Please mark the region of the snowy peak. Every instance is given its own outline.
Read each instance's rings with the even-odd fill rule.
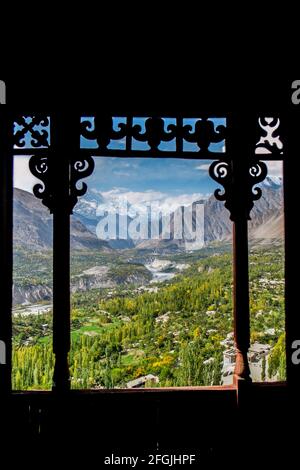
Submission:
[[[91,219],[95,219],[96,217],[97,210],[99,206],[99,205],[103,204],[104,200],[103,196],[98,192],[94,190],[89,190],[84,197],[80,198],[79,199],[75,209],[75,213],[78,215],[86,217]]]
[[[42,205],[41,201],[31,194],[25,191],[14,188],[14,244],[17,246],[40,251],[51,249],[53,244],[53,225],[52,217],[46,207]],[[108,244],[104,241],[99,240],[94,233],[87,228],[87,226],[75,217],[71,217],[71,245],[73,249],[109,249]]]
[[[267,176],[266,178],[261,185],[263,187],[274,189],[276,190],[281,188],[283,184],[283,180],[281,176]]]

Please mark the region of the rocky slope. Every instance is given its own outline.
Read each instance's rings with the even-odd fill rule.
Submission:
[[[53,232],[53,218],[46,207],[42,205],[41,201],[36,198],[30,193],[19,189],[14,189],[14,245],[34,250],[47,250],[52,248]],[[84,224],[72,215],[71,220],[71,247],[74,249],[109,249],[108,244],[104,241],[100,241]]]
[[[271,179],[266,181],[263,186],[263,193],[261,199],[256,202],[251,214],[251,221],[249,221],[249,238],[254,241],[267,243],[273,240],[282,240],[284,236],[283,197],[283,190],[282,185],[273,183]],[[232,237],[232,233],[233,225],[229,217],[229,212],[225,208],[223,202],[217,201],[213,194],[210,198],[204,201],[197,201],[204,203],[204,238],[205,244],[217,241],[230,241]],[[174,250],[190,246],[186,241],[189,237],[182,240],[176,240],[172,235],[172,231],[174,215],[171,215],[171,239],[167,240],[145,240],[138,242],[137,247],[145,249],[170,250]],[[194,211],[192,206],[183,209],[190,214]],[[177,210],[177,217],[181,208]]]

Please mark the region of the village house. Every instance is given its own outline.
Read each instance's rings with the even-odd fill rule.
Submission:
[[[234,346],[234,333],[232,332],[226,336],[225,340],[224,340],[219,343],[223,346],[227,348],[232,348],[230,347]]]
[[[267,344],[254,343],[250,347],[248,355],[250,369],[252,380],[255,382],[261,382],[263,379],[263,374],[267,374],[268,366],[268,358],[270,354],[271,350],[271,346]],[[233,382],[233,378],[236,360],[236,353],[235,348],[231,348],[224,351],[223,356],[222,383],[222,385],[231,385]],[[225,342],[221,342],[226,344]],[[274,378],[272,381],[276,379]],[[271,381],[270,379],[267,380]]]
[[[144,376],[134,380],[127,383],[127,388],[130,389],[145,388],[147,384],[154,385],[159,383],[159,379],[158,377],[151,374]]]

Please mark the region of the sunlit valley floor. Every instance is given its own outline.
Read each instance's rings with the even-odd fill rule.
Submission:
[[[227,243],[214,243],[201,250],[191,252],[177,251],[154,252],[150,250],[72,250],[72,315],[70,365],[73,388],[129,388],[215,385],[231,383],[234,366],[232,287],[232,245]],[[32,252],[20,247],[15,250],[15,270],[18,274],[14,286],[14,330],[13,389],[51,389],[54,360],[52,352],[52,295],[50,267],[52,260],[50,251]],[[271,244],[257,243],[251,247],[250,257],[251,309],[251,350],[249,356],[253,379],[257,381],[285,379],[283,244],[275,239]]]

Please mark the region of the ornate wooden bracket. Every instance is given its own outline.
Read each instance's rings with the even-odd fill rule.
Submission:
[[[223,160],[224,161],[214,161],[209,168],[209,173],[212,179],[223,186],[223,190],[219,188],[214,193],[217,200],[222,201],[230,213],[230,219],[234,222],[238,219],[246,216],[247,220],[251,220],[250,214],[254,206],[254,202],[260,199],[262,195],[262,190],[258,185],[264,181],[268,174],[267,166],[264,162],[257,160],[249,162],[247,170],[248,172],[248,182],[247,186],[242,188],[244,194],[241,194],[241,188],[237,177],[234,173],[232,162]],[[244,200],[244,204],[240,203]]]
[[[53,213],[54,207],[53,184],[53,171],[51,171],[51,156],[47,153],[39,153],[31,157],[29,161],[29,167],[32,174],[42,182],[35,185],[33,189],[33,193],[37,198],[42,200],[42,202],[50,211],[50,213]]]
[[[81,188],[78,188],[77,183],[84,178],[89,177],[93,173],[95,166],[94,159],[90,156],[83,156],[85,157],[77,156],[79,157],[71,160],[70,186],[70,199],[69,203],[70,213],[73,213],[73,210],[78,201],[78,198],[86,194],[88,187],[85,182],[81,182]]]
[[[210,166],[209,171],[211,178],[223,187],[223,192],[221,188],[216,189],[214,194],[217,200],[224,202],[225,207],[229,210],[230,214],[231,220],[233,220],[234,213],[233,182],[233,175],[232,166],[231,162],[226,161],[222,160],[220,161],[218,160],[213,162]]]
[[[43,204],[53,213],[55,209],[55,199],[54,195],[55,189],[55,173],[53,167],[53,157],[50,153],[39,153],[32,156],[29,162],[29,167],[32,174],[42,182],[37,184],[33,188],[34,195],[39,199],[41,199]],[[69,213],[72,214],[74,208],[78,201],[78,198],[82,196],[86,193],[88,188],[86,183],[82,182],[80,187],[77,185],[79,181],[89,176],[93,173],[95,165],[93,158],[89,156],[79,157],[71,160],[70,165],[70,180],[69,203]]]

